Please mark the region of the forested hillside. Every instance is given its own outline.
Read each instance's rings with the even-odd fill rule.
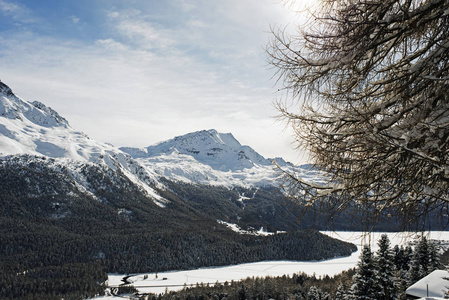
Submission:
[[[188,203],[169,189],[158,191],[166,201],[165,207],[158,205],[125,176],[121,176],[120,171],[93,164],[84,164],[79,172],[84,174],[84,183],[95,195],[82,189],[70,174],[70,170],[53,162],[49,163],[46,158],[28,156],[24,165],[22,159],[9,158],[1,161],[0,210],[0,299],[13,299],[46,298],[48,294],[69,299],[77,299],[101,292],[107,272],[126,273],[185,269],[263,260],[289,259],[300,260],[313,260],[348,255],[355,250],[355,246],[332,239],[315,231],[292,232],[263,237],[237,234],[217,222],[216,217]],[[59,289],[55,285],[65,287]]]

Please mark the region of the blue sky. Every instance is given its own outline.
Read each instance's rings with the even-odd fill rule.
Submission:
[[[273,76],[273,71],[267,64],[265,48],[271,37],[270,28],[274,26],[286,26],[293,33],[299,17],[278,0],[166,0],[0,0],[0,79],[12,88],[17,95],[28,101],[38,100],[58,111],[76,129],[83,131],[92,138],[119,146],[143,147],[190,132],[205,129],[215,129],[221,132],[231,132],[243,144],[249,145],[266,157],[282,156],[293,162],[300,162],[301,158],[293,148],[290,130],[285,130],[285,124],[277,121],[273,101],[279,97]]]

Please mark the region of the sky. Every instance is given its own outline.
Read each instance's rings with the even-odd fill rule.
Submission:
[[[68,120],[72,127],[85,133],[91,138],[117,146],[144,147],[194,131],[213,129],[223,133],[231,133],[244,145],[249,145],[265,157],[282,157],[294,163],[303,163],[307,161],[299,151],[294,149],[292,130],[276,118],[278,114],[273,104],[280,96],[273,69],[267,63],[266,47],[272,37],[271,28],[284,28],[293,34],[302,15],[280,0],[82,0],[0,0],[0,80],[9,86],[16,95],[27,101],[37,100],[52,108]]]

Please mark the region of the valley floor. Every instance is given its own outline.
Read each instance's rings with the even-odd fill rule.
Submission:
[[[296,273],[303,272],[309,275],[324,276],[326,275],[333,276],[351,268],[354,268],[358,262],[362,245],[370,244],[372,251],[378,251],[377,241],[383,233],[373,233],[369,235],[365,235],[360,232],[322,232],[335,238],[354,243],[359,249],[350,256],[320,261],[268,261],[235,265],[233,266],[206,268],[186,271],[175,271],[159,273],[137,274],[128,278],[128,282],[130,282],[142,293],[162,293],[182,289],[184,285],[189,286],[204,283],[213,284],[217,282],[223,283],[226,281],[237,281],[249,277],[258,277],[290,275]],[[387,233],[392,247],[406,243],[413,240],[415,236],[411,233]],[[447,248],[449,245],[449,231],[434,231],[427,233],[428,239],[439,240],[442,247]],[[123,279],[127,275],[113,274],[109,274],[109,286],[117,286],[123,283]],[[106,296],[95,298],[96,300],[117,299],[116,297],[111,297]]]

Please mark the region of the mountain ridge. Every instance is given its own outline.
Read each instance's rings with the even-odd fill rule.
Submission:
[[[109,144],[96,141],[91,139],[84,133],[73,129],[67,120],[51,108],[38,101],[28,102],[15,95],[6,84],[0,81],[0,158],[19,155],[42,156],[58,160],[61,164],[71,166],[75,171],[78,164],[98,164],[106,166],[117,172],[120,172],[138,186],[159,205],[164,202],[153,189],[160,184],[150,169],[145,168],[136,162],[132,157]],[[71,175],[76,179],[78,175],[74,170]],[[84,181],[80,181],[80,188]],[[89,189],[88,185],[84,187],[85,189]]]
[[[176,151],[182,154],[190,155],[200,162],[206,164],[219,171],[231,171],[240,170],[253,167],[257,164],[266,165],[271,164],[265,158],[248,146],[242,146],[231,133],[220,133],[214,129],[204,130],[188,133],[184,135],[175,137],[169,140],[160,142],[154,145],[142,148],[120,147],[121,150],[128,153],[135,158],[142,158],[155,156],[161,154],[167,154]],[[232,162],[224,165],[225,160]]]
[[[220,133],[214,129],[191,132],[144,148],[123,147],[119,148],[143,165],[154,170],[161,177],[188,183],[229,186],[256,186],[277,185],[279,174],[277,167],[273,163],[273,159],[266,159],[249,146],[243,145],[230,133]],[[285,162],[282,158],[276,158],[276,164],[289,169],[295,168],[293,164]]]
[[[61,126],[66,128],[70,127],[68,121],[51,108],[38,101],[30,102],[23,101],[23,100],[15,95],[10,87],[0,81],[0,95],[2,96],[0,100],[0,114],[6,118],[23,120],[24,117],[37,125],[48,127]]]
[[[230,133],[220,133],[214,129],[190,133],[143,149],[131,148],[125,149],[132,153],[136,158],[111,145],[93,140],[86,135],[73,129],[67,120],[41,102],[27,102],[16,96],[6,84],[0,83],[0,111],[5,112],[0,117],[0,167],[7,167],[13,172],[21,172],[31,166],[43,170],[42,179],[45,180],[46,173],[55,173],[67,182],[73,182],[68,189],[76,188],[78,193],[97,201],[111,202],[104,195],[114,189],[110,185],[115,182],[121,182],[127,186],[129,181],[146,197],[161,208],[170,206],[170,201],[163,196],[169,190],[187,199],[184,204],[200,211],[209,211],[209,215],[216,219],[239,224],[243,229],[261,227],[277,230],[297,229],[295,222],[296,216],[282,207],[282,194],[270,190],[279,174],[270,160],[265,158],[248,146],[244,146]],[[97,185],[98,179],[89,175],[87,169],[101,178],[101,189]],[[257,197],[248,198],[244,194],[253,193],[256,187]],[[184,186],[179,183],[196,184],[196,187]],[[48,186],[44,181],[36,186]],[[31,189],[35,195],[39,190]],[[48,195],[53,198],[54,191]],[[221,186],[225,189],[212,188]],[[52,191],[50,187],[44,190]],[[209,208],[212,204],[216,208]],[[119,193],[128,193],[124,190]]]
[[[85,134],[72,128],[67,120],[51,108],[38,101],[28,102],[15,95],[9,86],[0,81],[0,115],[5,118],[0,118],[0,157],[19,154],[38,155],[54,158],[104,164],[114,169],[121,168],[136,181],[157,183],[161,177],[177,181],[201,184],[232,186],[264,186],[274,184],[279,174],[273,164],[271,159],[266,159],[249,146],[243,145],[230,133],[220,133],[213,129],[193,132],[143,148],[124,147],[117,148],[107,143],[102,143],[91,139]],[[290,168],[294,166],[280,158],[276,158],[276,162],[283,167]],[[143,166],[137,175],[133,168],[138,165]]]

